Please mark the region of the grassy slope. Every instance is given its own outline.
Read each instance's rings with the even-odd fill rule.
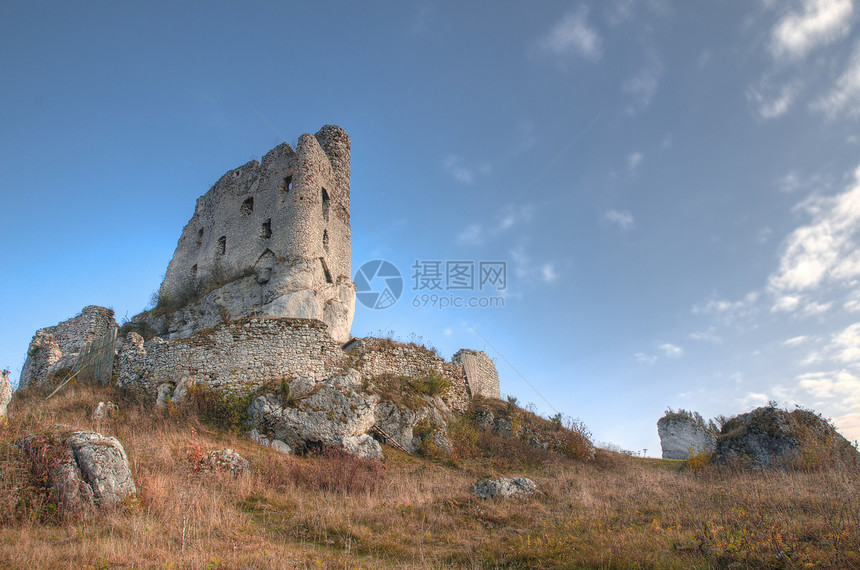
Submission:
[[[480,436],[478,453],[455,462],[407,456],[386,447],[387,460],[381,469],[340,457],[285,457],[238,437],[209,429],[191,415],[159,416],[146,406],[124,401],[119,417],[95,425],[87,418],[99,400],[118,399],[111,389],[75,386],[47,402],[35,396],[13,402],[10,422],[0,432],[0,567],[181,568],[410,567],[660,567],[670,568],[745,567],[860,566],[860,492],[857,471],[847,468],[812,471],[734,471],[723,468],[684,469],[682,464],[632,458],[601,450],[592,462],[580,462],[529,450],[486,434]],[[139,490],[139,503],[133,511],[83,520],[58,521],[43,515],[45,508],[7,444],[38,427],[59,423],[119,437],[127,450]],[[481,477],[501,475],[530,476],[544,493],[520,501],[488,501],[471,498],[470,486]],[[224,474],[197,474],[192,466],[201,451],[232,447],[252,462],[251,473],[236,479]]]

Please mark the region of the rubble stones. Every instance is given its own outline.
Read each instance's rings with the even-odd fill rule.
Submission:
[[[489,479],[477,482],[473,488],[473,493],[475,497],[488,499],[491,498],[517,498],[526,497],[537,492],[537,485],[530,479],[522,477],[514,479],[510,478]]]

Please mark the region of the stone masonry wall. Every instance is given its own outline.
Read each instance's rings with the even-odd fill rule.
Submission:
[[[452,363],[461,364],[465,372],[467,384],[472,396],[478,395],[489,398],[501,399],[501,395],[498,374],[494,362],[484,352],[467,349],[461,349],[452,357]]]
[[[212,315],[220,322],[251,316],[309,318],[325,322],[332,337],[340,342],[347,342],[354,313],[355,289],[351,279],[351,245],[349,203],[350,181],[350,139],[342,129],[327,124],[315,135],[303,134],[295,151],[286,142],[268,152],[260,162],[252,161],[227,173],[203,196],[198,199],[194,213],[183,231],[159,292],[159,303],[174,308],[192,307],[192,311],[175,311],[168,323],[151,323],[165,328],[158,333],[172,338],[186,338],[198,330],[212,326]],[[206,292],[220,292],[207,295],[198,303],[197,299]]]
[[[36,385],[46,381],[53,372],[62,368],[71,367],[75,364],[79,353],[86,344],[104,335],[113,327],[117,327],[112,310],[99,306],[91,305],[84,308],[79,315],[55,325],[37,330],[30,344],[19,382],[19,388],[25,388],[30,385]]]
[[[190,338],[166,341],[156,338],[144,343],[142,337],[133,332],[129,334],[118,356],[119,386],[140,386],[155,395],[159,384],[169,382],[177,384],[188,377],[216,389],[255,388],[270,380],[299,377],[321,380],[343,370],[348,357],[329,336],[322,322],[302,319],[249,319],[244,322],[219,325],[213,329],[199,332]]]
[[[419,378],[426,376],[429,371],[434,371],[444,376],[450,383],[449,392],[442,398],[450,408],[457,411],[465,411],[470,397],[466,384],[462,366],[451,362],[446,362],[439,356],[427,349],[418,345],[393,342],[387,339],[366,338],[361,340],[366,348],[357,358],[353,365],[361,374],[363,378],[370,380],[375,376],[386,374]]]

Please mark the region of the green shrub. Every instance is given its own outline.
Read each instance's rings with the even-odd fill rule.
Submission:
[[[234,433],[238,433],[242,431],[249,417],[248,409],[254,397],[254,393],[238,394],[226,391],[214,390],[203,385],[197,384],[188,388],[188,399],[193,405],[200,420],[217,429],[222,429]]]

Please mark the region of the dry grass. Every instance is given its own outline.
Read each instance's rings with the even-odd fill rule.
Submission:
[[[607,567],[711,568],[716,567],[857,567],[860,563],[860,495],[857,473],[853,468],[801,471],[747,471],[705,466],[691,470],[678,463],[636,459],[600,450],[593,461],[582,462],[547,453],[529,454],[522,448],[510,458],[512,448],[486,434],[466,437],[475,453],[462,453],[455,463],[406,456],[387,448],[385,466],[370,467],[339,455],[292,457],[280,455],[229,433],[212,431],[192,416],[175,413],[164,418],[143,404],[123,400],[119,416],[96,425],[88,417],[99,400],[118,398],[109,388],[69,387],[47,403],[35,396],[14,402],[9,424],[0,431],[0,443],[7,452],[0,455],[0,568],[72,567],[81,568],[250,568],[507,567],[540,568]],[[44,506],[36,497],[13,449],[4,445],[39,427],[58,423],[117,436],[126,447],[139,490],[139,502],[131,511],[77,521],[45,522],[33,514]],[[483,476],[531,476],[543,493],[526,500],[508,501],[477,500],[470,495],[470,486]],[[193,454],[231,446],[252,462],[251,473],[238,479],[225,474],[199,474],[193,470]]]

